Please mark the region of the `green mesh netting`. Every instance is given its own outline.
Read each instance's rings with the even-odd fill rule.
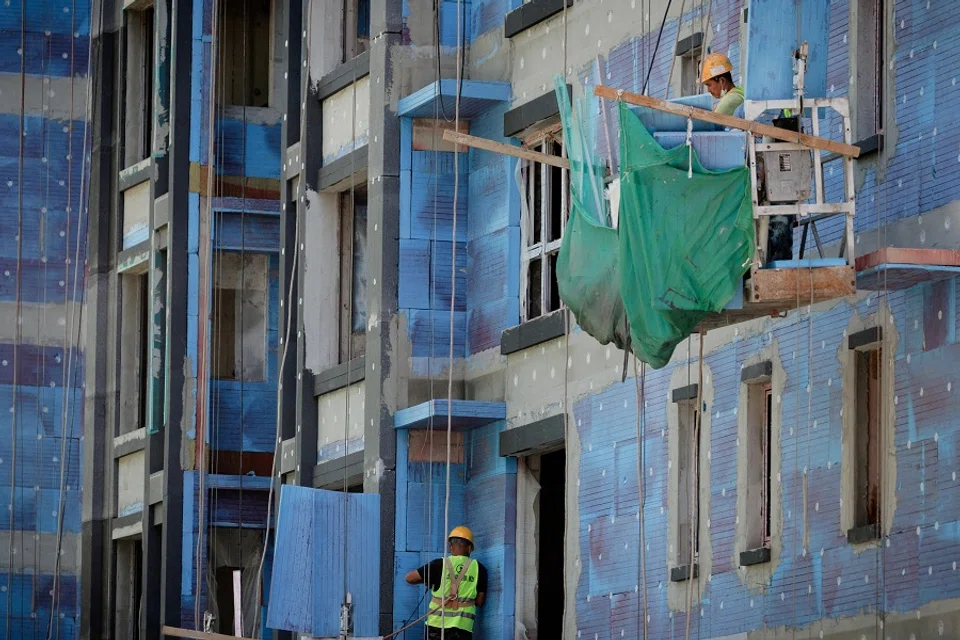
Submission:
[[[619,270],[620,254],[617,230],[610,226],[609,206],[604,197],[604,162],[594,153],[596,137],[593,118],[573,119],[568,92],[561,76],[555,79],[556,93],[560,109],[566,152],[571,163],[570,178],[571,211],[565,229],[556,267],[559,294],[561,299],[574,315],[580,327],[602,344],[614,343],[619,348],[625,348],[629,338],[625,312],[619,289]],[[577,113],[595,113],[595,99],[590,92],[585,98],[577,98]]]
[[[590,114],[587,99],[578,99],[578,117],[574,119],[565,88],[558,82],[557,93],[571,168],[571,213],[556,266],[560,297],[571,310],[582,329],[604,344],[613,342],[622,348],[626,342],[626,318],[629,322],[629,346],[639,359],[658,369],[668,363],[677,344],[687,337],[708,314],[721,311],[734,296],[755,252],[749,174],[745,167],[716,172],[704,169],[692,148],[685,145],[669,151],[659,145],[628,106],[620,103],[620,179],[619,230],[610,227],[608,205],[602,196],[603,181],[600,161],[592,153],[594,137],[582,114]]]

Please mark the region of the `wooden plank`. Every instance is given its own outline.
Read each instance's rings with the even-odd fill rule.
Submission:
[[[817,149],[855,158],[861,153],[859,147],[815,136],[790,131],[773,126],[667,101],[640,94],[620,91],[614,88],[600,85],[595,87],[594,94],[605,99],[622,101],[633,105],[646,107],[684,117],[703,121],[748,132],[755,135],[764,135],[782,141],[801,144],[809,148]]]
[[[753,275],[753,303],[782,302],[789,308],[795,307],[798,297],[801,305],[811,302],[811,288],[814,302],[828,300],[851,295],[856,292],[855,272],[852,266],[836,267],[802,268],[788,269],[759,269]]]
[[[161,635],[170,637],[186,638],[196,640],[254,640],[252,639],[217,633],[204,632],[188,630],[175,627],[163,626],[161,629]]]
[[[502,154],[566,169],[570,169],[570,162],[565,158],[533,151],[450,130],[445,130],[443,136],[444,140],[465,146]]]

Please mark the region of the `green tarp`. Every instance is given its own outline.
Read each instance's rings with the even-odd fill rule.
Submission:
[[[749,173],[745,166],[717,173],[703,168],[691,146],[684,145],[672,150],[663,150],[626,104],[619,104],[620,138],[620,197],[618,230],[610,226],[609,204],[602,197],[603,181],[600,161],[593,153],[595,136],[582,115],[593,113],[586,98],[579,99],[576,120],[573,116],[565,88],[557,82],[557,94],[571,168],[571,210],[556,267],[560,297],[575,316],[580,327],[603,344],[612,342],[623,349],[629,328],[629,347],[639,359],[658,369],[666,365],[678,343],[685,339],[708,314],[721,311],[736,293],[755,251]]]

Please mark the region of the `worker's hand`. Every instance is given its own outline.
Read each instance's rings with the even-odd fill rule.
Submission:
[[[413,585],[422,584],[423,580],[418,571],[419,570],[412,570],[406,574],[405,579],[407,583]]]

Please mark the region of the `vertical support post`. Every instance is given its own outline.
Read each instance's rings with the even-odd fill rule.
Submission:
[[[281,440],[293,439],[297,433],[298,394],[300,385],[298,373],[301,359],[302,343],[302,321],[300,311],[302,297],[299,293],[301,265],[298,257],[297,224],[301,213],[299,192],[303,174],[299,168],[308,155],[302,143],[298,151],[296,146],[300,141],[300,131],[303,7],[302,0],[287,0],[283,38],[287,44],[284,69],[286,80],[283,87],[286,116],[282,128],[284,168],[281,191],[280,246],[280,286],[278,378],[279,390],[279,422],[277,432]],[[288,296],[292,288],[294,297]]]
[[[322,148],[320,102],[315,90],[317,78],[313,78],[313,67],[303,65],[307,52],[301,47],[304,32],[314,39],[313,46],[325,34],[314,34],[307,22],[312,16],[310,10],[301,6],[295,20],[291,14],[289,28],[298,41],[295,58],[293,45],[290,49],[288,64],[291,68],[290,78],[291,82],[288,86],[288,120],[297,122],[298,129],[295,134],[299,143],[299,174],[296,191],[291,190],[285,211],[300,219],[300,244],[284,243],[288,252],[298,251],[296,274],[291,273],[295,288],[296,320],[293,329],[298,340],[295,358],[290,361],[296,373],[295,393],[291,398],[290,432],[284,431],[284,438],[296,437],[296,466],[294,472],[294,482],[300,486],[311,486],[317,451],[317,428],[313,390],[313,375],[306,365],[306,339],[302,301],[306,298],[304,289],[305,253],[301,247],[305,246],[308,205],[304,194],[316,191],[322,156],[315,151]],[[284,225],[284,231],[292,236],[296,227]],[[288,144],[294,143],[288,135]],[[296,85],[291,84],[295,75]]]
[[[92,140],[89,206],[80,205],[77,210],[87,212],[87,245],[88,249],[86,287],[87,312],[85,340],[87,345],[106,344],[111,338],[109,316],[111,309],[110,301],[117,213],[113,193],[113,177],[117,175],[120,151],[116,144],[115,97],[120,21],[115,19],[119,9],[109,1],[93,6],[91,18],[92,59],[90,89],[93,93],[91,131]],[[108,427],[108,406],[111,394],[108,390],[109,349],[86,349],[84,421],[85,427],[83,481],[88,490],[83,492],[81,559],[84,587],[81,594],[80,638],[88,640],[110,636],[113,588],[110,576],[110,501],[104,499],[109,492],[95,489],[111,486],[112,458],[108,455],[112,447],[113,430]]]
[[[398,330],[398,301],[400,121],[395,108],[392,55],[393,49],[402,45],[401,0],[387,0],[371,4],[370,93],[370,139],[379,142],[369,146],[367,303],[368,319],[366,350],[364,437],[364,491],[380,493],[380,633],[390,633],[393,621],[394,550],[395,546],[396,439],[391,408],[397,402],[387,394],[401,386],[393,383],[401,368],[390,361],[396,350],[392,341]]]

